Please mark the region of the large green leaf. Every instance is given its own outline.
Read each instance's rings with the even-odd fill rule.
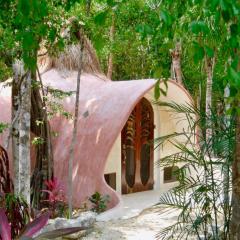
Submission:
[[[236,72],[231,66],[228,73],[229,73],[230,81],[231,79],[230,84],[232,85],[238,89],[240,89],[240,73]]]
[[[31,3],[31,1],[27,0],[19,0],[18,3],[19,10],[23,15],[23,16],[27,17],[30,13]]]
[[[106,10],[102,12],[101,12],[95,16],[94,20],[97,25],[103,25],[105,23],[108,13],[108,11]]]
[[[200,61],[204,58],[205,52],[204,53],[204,48],[197,43],[195,43],[194,46],[194,59],[195,63],[199,62]]]
[[[214,50],[211,48],[207,46],[205,46],[205,51],[208,57],[212,58],[213,56],[214,58]]]
[[[190,25],[190,27],[191,31],[195,34],[204,33],[202,34],[207,34],[209,33],[209,29],[207,25],[204,21],[193,21]]]
[[[168,25],[170,25],[172,23],[172,19],[170,15],[167,11],[163,10],[160,11],[160,16],[163,21]]]

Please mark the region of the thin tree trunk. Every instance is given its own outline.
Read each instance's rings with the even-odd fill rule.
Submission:
[[[236,121],[235,146],[235,153],[233,162],[232,167],[232,211],[231,226],[230,224],[231,230],[231,239],[234,240],[239,240],[240,238],[240,115],[237,111],[236,117]],[[237,98],[235,105],[236,109],[240,109],[240,100],[238,99]],[[240,62],[239,60],[238,67],[238,71],[240,71]]]
[[[230,203],[230,160],[231,159],[227,158],[225,160],[224,158],[223,175],[223,190],[224,208],[224,219],[225,231],[224,231],[226,235],[225,237],[229,234],[229,230],[230,206],[231,208]],[[225,125],[229,127],[230,123],[230,119],[228,115],[227,116],[227,112],[230,108],[230,106],[227,102],[225,105],[224,103],[225,109],[223,110]],[[230,90],[228,85],[227,85],[224,90],[224,97],[225,99],[229,98],[230,94]],[[228,151],[231,151],[231,149],[228,149]]]
[[[113,69],[113,53],[112,49],[111,49],[110,50],[110,51],[108,59],[108,68],[107,77],[110,79],[112,79]],[[113,12],[112,17],[112,22],[110,30],[110,41],[111,47],[112,48],[113,40],[114,42],[115,25],[115,16]]]
[[[23,69],[23,65],[20,61],[16,61],[13,66],[13,70],[14,76],[13,74],[12,91],[12,130],[10,134],[12,135],[12,155],[13,159],[14,179],[14,192],[17,196],[20,192],[20,188],[19,183],[20,183],[19,176],[19,110],[20,106],[19,91],[19,85],[21,81],[21,78],[23,74],[22,69]]]
[[[236,240],[240,239],[240,115],[238,114],[236,118],[236,137],[235,154],[235,158],[232,167],[232,181],[233,185],[232,192],[232,211],[231,228],[232,240]],[[240,108],[240,104],[238,102],[238,108]]]
[[[171,70],[171,78],[177,82],[181,84],[183,84],[182,76],[181,63],[181,44],[179,41],[176,45],[175,49],[171,50],[170,51],[172,59]]]
[[[42,79],[41,76],[39,69],[37,67],[37,71],[40,83],[42,95],[42,100],[41,102],[44,110],[43,111],[43,116],[45,124],[46,132],[46,140],[47,148],[48,166],[48,179],[51,179],[53,176],[53,156],[51,136],[51,129],[49,121],[48,122],[47,104],[45,98],[46,100],[46,96],[44,92]]]
[[[47,112],[44,93],[42,90],[42,96],[41,96],[39,87],[32,88],[32,94],[31,99],[32,103],[31,112],[31,131],[36,137],[40,137],[44,142],[35,146],[36,152],[36,162],[34,171],[31,180],[31,203],[35,208],[40,209],[42,201],[48,196],[44,193],[41,190],[47,189],[44,183],[47,179],[48,180],[52,179],[53,175],[53,159],[51,142],[51,138],[50,127],[47,116]],[[39,75],[40,86],[43,82],[40,80],[41,76]],[[36,121],[41,122],[41,124],[37,124]]]
[[[31,106],[31,73],[29,70],[26,75],[27,76],[23,78],[23,81],[20,88],[20,96],[21,98],[20,103],[21,103],[20,107],[19,130],[19,157],[18,174],[19,174],[18,178],[19,194],[23,196],[30,205],[30,178],[31,180],[30,171],[31,160],[30,157],[30,149],[31,143],[30,145],[31,138],[30,140]]]
[[[81,47],[80,58],[80,65],[78,70],[77,81],[76,95],[75,106],[74,123],[73,128],[73,132],[72,141],[70,147],[69,157],[68,170],[68,197],[69,213],[69,217],[72,218],[73,202],[72,204],[73,188],[72,176],[73,174],[73,166],[74,152],[77,140],[78,128],[79,108],[80,87],[80,82],[82,70],[83,55],[84,45],[84,38],[85,37],[81,36],[82,40],[80,40]]]
[[[212,102],[212,91],[213,77],[213,73],[215,61],[215,58],[210,58],[206,57],[205,62],[205,70],[207,75],[206,88],[206,110],[205,108],[206,114],[206,126],[207,124],[206,133],[206,141],[208,142],[212,137],[212,133],[211,120]]]

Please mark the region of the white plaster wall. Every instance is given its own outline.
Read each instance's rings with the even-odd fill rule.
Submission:
[[[121,133],[116,140],[114,144],[108,157],[107,163],[106,165],[104,174],[116,173],[116,190],[120,195],[121,193]]]

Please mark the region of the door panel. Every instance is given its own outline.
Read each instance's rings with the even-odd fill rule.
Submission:
[[[154,127],[153,122],[153,110],[151,104],[144,97],[136,106],[131,114],[122,131],[122,192],[123,194],[142,191],[149,190],[153,188],[153,143],[152,145]]]
[[[147,144],[143,144],[141,150],[141,169],[140,167],[141,175],[141,181],[143,185],[146,185],[149,179],[150,175],[150,153],[151,155],[150,146]]]

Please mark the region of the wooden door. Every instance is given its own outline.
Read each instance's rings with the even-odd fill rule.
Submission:
[[[153,189],[153,149],[154,127],[153,110],[151,104],[147,99],[143,98],[137,105],[132,112],[122,131],[122,193],[124,194],[149,190]]]

